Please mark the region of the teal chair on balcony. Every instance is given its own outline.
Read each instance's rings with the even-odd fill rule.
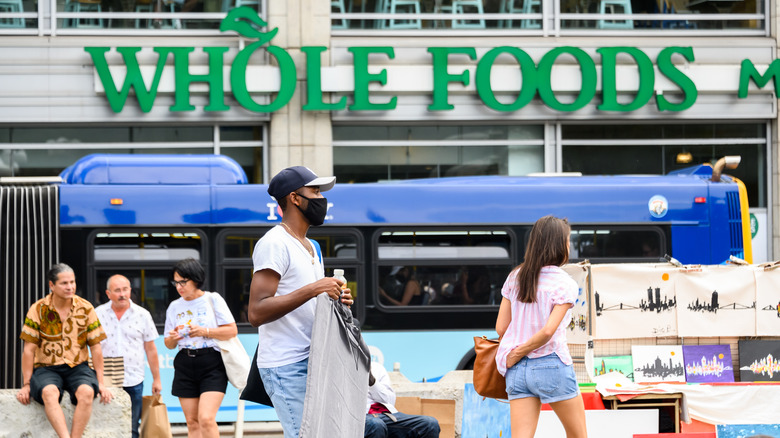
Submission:
[[[72,12],[76,13],[85,12],[102,12],[101,4],[101,0],[67,0],[65,4],[65,12]],[[65,27],[86,28],[104,28],[104,22],[103,18],[71,18],[65,20]]]
[[[19,13],[24,12],[23,7],[22,0],[0,0],[0,13]],[[20,18],[0,18],[0,28],[20,28],[25,27],[24,19]]]
[[[434,7],[434,13],[445,13],[449,12],[454,14],[451,26],[454,29],[485,28],[485,19],[460,19],[456,18],[456,14],[474,13],[483,14],[484,10],[482,0],[452,0],[451,5],[445,5],[437,1]],[[438,19],[435,23],[435,27],[439,27],[440,23]]]
[[[405,13],[414,17],[401,19],[395,18],[378,20],[379,28],[392,29],[422,29],[422,21],[419,16],[421,12],[420,0],[377,0],[375,11],[381,13],[390,13],[392,14]]]
[[[331,12],[342,13],[342,14],[346,12],[345,4],[344,0],[331,0]],[[333,29],[346,29],[349,27],[348,20],[342,18],[335,20],[338,22],[332,22],[331,27]]]
[[[631,0],[601,0],[599,6],[599,13],[603,15],[614,14],[632,14]],[[633,29],[634,27],[633,20],[620,19],[618,20],[598,20],[597,25],[598,29]]]

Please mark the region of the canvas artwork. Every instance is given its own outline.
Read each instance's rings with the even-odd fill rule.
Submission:
[[[756,295],[756,331],[758,336],[776,336],[780,331],[780,267],[775,266],[773,269],[765,270],[758,266],[755,271]]]
[[[634,382],[641,383],[666,382],[685,382],[685,376],[682,346],[660,345],[636,346],[632,346],[632,357],[634,373]]]
[[[621,373],[629,379],[633,380],[634,372],[632,364],[632,356],[628,355],[623,355],[621,356],[614,356],[596,357],[594,361],[594,376],[604,375],[604,374],[615,371]]]
[[[685,369],[686,381],[689,383],[734,382],[734,373],[732,362],[731,350],[729,345],[685,345],[682,347]]]
[[[674,281],[677,269],[665,264],[647,264],[613,265],[606,264],[591,266],[593,290],[592,305],[595,313],[594,322],[594,339],[615,339],[647,337],[677,336],[676,314],[677,306]]]
[[[735,425],[716,425],[716,434],[717,438],[780,438],[780,424],[749,424]]]
[[[765,381],[780,381],[780,340],[740,340],[738,345],[739,351],[739,360],[740,380],[748,382]]]
[[[571,318],[566,330],[567,340],[568,344],[586,344],[589,336],[589,327],[588,282],[589,266],[576,264],[567,264],[562,269],[569,274],[577,284],[579,289],[579,293],[576,301],[570,312]]]
[[[702,271],[682,272],[677,276],[675,288],[677,299],[677,320],[678,336],[685,337],[746,336],[754,336],[756,332],[755,290],[754,269],[744,266],[707,266]]]

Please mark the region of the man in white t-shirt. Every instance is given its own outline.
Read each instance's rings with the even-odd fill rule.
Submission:
[[[270,182],[268,192],[278,203],[283,213],[282,223],[268,231],[256,244],[253,254],[254,273],[251,284],[248,317],[251,325],[258,327],[259,339],[257,365],[263,384],[272,401],[286,438],[297,437],[300,428],[305,394],[311,333],[316,307],[314,298],[324,292],[348,305],[352,304],[350,291],[342,288],[343,281],[325,276],[319,244],[305,237],[309,227],[321,225],[327,212],[327,201],[321,193],[331,189],[335,183],[335,177],[320,177],[301,165],[282,170]]]
[[[130,281],[122,275],[114,275],[108,279],[106,293],[110,301],[97,307],[96,312],[107,336],[101,343],[104,358],[123,357],[124,375],[123,388],[131,398],[132,412],[132,438],[138,438],[141,412],[145,371],[143,356],[145,352],[153,378],[152,394],[160,394],[162,387],[160,377],[157,349],[154,342],[158,334],[151,315],[147,310],[131,301],[131,288]]]

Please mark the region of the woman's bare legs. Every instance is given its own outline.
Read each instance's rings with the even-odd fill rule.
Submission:
[[[541,406],[539,398],[530,397],[510,400],[511,438],[533,438],[537,427]]]
[[[566,432],[567,438],[587,438],[587,433],[584,406],[581,394],[579,394],[575,397],[564,401],[556,402],[550,404],[553,410],[556,414],[563,425]],[[513,438],[514,436],[514,428],[513,430]]]

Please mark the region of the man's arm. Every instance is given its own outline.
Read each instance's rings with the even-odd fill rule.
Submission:
[[[159,360],[157,350],[154,341],[144,341],[144,347],[151,372],[153,377],[152,392],[155,395],[160,394],[162,389],[159,368]]]
[[[27,405],[30,403],[30,381],[33,373],[35,353],[38,347],[36,344],[30,342],[24,341],[22,356],[21,368],[23,377],[23,385],[17,394],[17,398],[22,404]]]
[[[98,383],[101,402],[105,403],[109,403],[113,397],[113,395],[104,384],[104,363],[102,353],[102,347],[99,342],[90,347],[92,358],[92,360]]]
[[[271,269],[264,269],[254,273],[250,288],[249,308],[248,315],[250,324],[255,327],[274,321],[286,315],[320,293],[327,293],[332,299],[336,300],[340,298],[342,293],[341,281],[331,277],[326,277],[304,286],[288,294],[280,296],[275,296],[281,276]]]
[[[391,381],[387,372],[382,365],[374,364],[372,362],[371,371],[375,378],[375,385],[369,386],[368,393],[369,403],[377,402],[387,404],[394,405],[396,400],[396,395],[391,385]]]

